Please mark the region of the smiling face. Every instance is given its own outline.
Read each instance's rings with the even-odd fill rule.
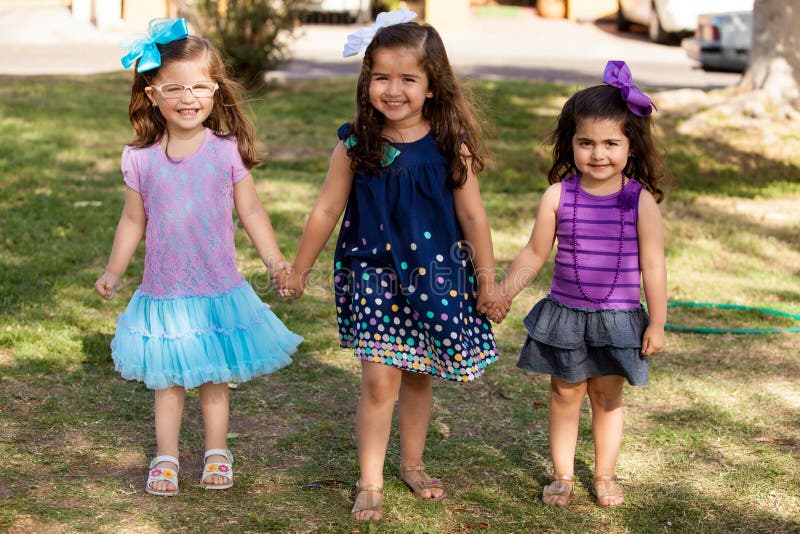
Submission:
[[[422,111],[426,99],[432,96],[427,75],[419,63],[417,51],[410,48],[381,48],[373,52],[369,86],[369,100],[373,107],[385,117],[387,126],[400,130],[412,128],[424,122]]]
[[[194,134],[204,130],[203,124],[212,112],[214,104],[213,96],[197,98],[191,91],[185,90],[179,98],[165,98],[164,93],[155,87],[165,84],[174,83],[190,86],[203,82],[213,83],[205,69],[203,61],[190,60],[186,61],[173,61],[161,67],[151,85],[145,88],[145,92],[148,98],[158,109],[165,120],[168,132],[174,136],[185,136]]]
[[[582,183],[586,188],[601,187],[608,183],[613,183],[614,187],[618,187],[620,174],[624,170],[630,155],[630,142],[623,132],[619,122],[612,120],[586,118],[578,121],[575,133],[572,139],[572,148],[575,166],[582,174]]]

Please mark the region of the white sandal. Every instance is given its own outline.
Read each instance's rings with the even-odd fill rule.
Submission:
[[[201,477],[201,485],[202,489],[221,490],[233,487],[233,471],[232,467],[233,461],[233,455],[229,449],[208,449],[204,455],[204,463],[209,456],[219,455],[226,457],[229,462],[213,462],[205,464]],[[204,482],[208,477],[213,475],[217,475],[227,479],[227,482],[220,484],[207,484]]]
[[[159,496],[175,496],[179,493],[178,484],[178,475],[180,467],[178,459],[170,455],[157,455],[149,464],[149,471],[145,489],[147,493]],[[159,481],[167,481],[174,485],[174,490],[167,490],[161,491],[152,489],[151,484]],[[175,463],[176,469],[164,468],[156,468],[155,466],[163,462]]]

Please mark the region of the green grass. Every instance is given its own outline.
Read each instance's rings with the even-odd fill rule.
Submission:
[[[240,228],[237,234],[239,266],[281,319],[306,338],[291,367],[239,386],[232,393],[231,446],[237,458],[236,487],[213,495],[198,489],[203,439],[196,392],[189,392],[181,440],[181,496],[173,499],[154,498],[143,493],[146,462],[156,449],[152,428],[152,392],[118,377],[107,349],[118,317],[142,276],[143,247],[130,266],[117,299],[106,303],[94,295],[91,285],[104,268],[124,197],[118,156],[130,136],[127,114],[128,74],[85,77],[0,78],[0,459],[0,531],[107,531],[402,532],[800,532],[800,366],[797,335],[713,336],[668,333],[666,353],[651,360],[651,385],[626,389],[627,425],[618,471],[624,476],[628,505],[608,511],[594,505],[589,494],[593,457],[588,406],[581,424],[576,470],[579,479],[574,504],[564,511],[544,507],[539,499],[548,466],[547,378],[518,371],[513,364],[525,334],[520,318],[547,290],[551,266],[517,299],[509,319],[495,329],[503,356],[478,382],[462,386],[437,382],[426,459],[432,473],[444,479],[450,496],[439,504],[421,504],[397,480],[398,440],[394,431],[386,464],[386,518],[379,526],[357,525],[348,518],[357,468],[354,431],[360,367],[349,352],[338,348],[331,292],[318,291],[298,301],[281,301],[268,291],[257,254]],[[671,299],[732,303],[800,313],[800,150],[783,159],[770,158],[758,143],[732,143],[737,124],[722,121],[702,137],[679,133],[684,116],[674,111],[657,117],[677,184],[662,207],[667,230],[666,245]],[[306,82],[251,94],[252,115],[269,161],[253,174],[286,254],[293,255],[308,211],[323,179],[336,130],[353,113],[352,79]],[[501,266],[505,266],[526,242],[545,183],[549,154],[542,142],[571,87],[519,81],[473,82],[494,129],[489,142],[496,158],[480,179]],[[715,326],[788,326],[783,318],[753,314],[675,311],[675,320]],[[317,264],[329,276],[333,242]]]

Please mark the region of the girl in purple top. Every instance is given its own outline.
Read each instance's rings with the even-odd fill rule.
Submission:
[[[238,106],[239,86],[227,78],[220,54],[207,40],[187,35],[184,19],[161,19],[150,23],[150,36],[132,45],[123,65],[136,64],[129,113],[136,139],[122,151],[122,170],[126,187],[125,203],[105,273],[94,283],[98,295],[110,300],[143,236],[146,242],[143,281],[120,317],[111,347],[116,368],[124,378],[141,381],[155,392],[155,428],[158,451],[150,466],[146,492],[167,497],[178,493],[178,441],[186,389],[197,387],[204,420],[206,453],[201,486],[207,489],[225,489],[233,486],[232,456],[226,445],[229,416],[229,382],[243,382],[287,365],[301,338],[288,330],[237,271],[234,242],[233,206],[268,270],[279,270],[287,265],[276,242],[270,220],[257,195],[250,169],[258,164],[252,126]]]
[[[624,378],[632,385],[646,385],[648,378],[647,357],[663,350],[667,300],[662,218],[657,205],[664,197],[660,185],[668,172],[658,154],[653,136],[650,99],[633,85],[630,72],[622,61],[608,62],[602,84],[578,92],[565,103],[552,136],[554,162],[548,175],[551,186],[544,192],[530,240],[512,264],[501,288],[511,300],[535,277],[550,254],[555,239],[558,243],[550,294],[534,306],[524,321],[528,335],[517,366],[552,376],[549,420],[551,453],[554,466],[553,482],[543,490],[543,503],[566,507],[573,492],[575,454],[581,405],[587,391],[590,399],[596,458],[593,489],[599,506],[617,506],[625,500],[614,473],[622,436],[623,420],[622,394]],[[640,305],[640,272],[650,317]],[[488,309],[491,318],[499,322],[506,315],[499,309]]]

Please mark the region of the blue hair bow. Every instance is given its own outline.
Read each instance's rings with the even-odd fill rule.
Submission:
[[[634,85],[631,72],[627,65],[622,61],[609,61],[606,66],[603,75],[602,81],[612,86],[620,89],[622,98],[626,103],[629,110],[636,115],[643,117],[649,116],[652,112],[653,106],[651,99]]]
[[[137,70],[140,73],[156,69],[161,66],[161,56],[156,44],[164,44],[185,38],[189,35],[185,18],[172,19],[168,18],[152,19],[148,26],[148,35],[138,39],[129,44],[120,46],[131,51],[120,59],[122,64],[127,70],[139,58]]]

